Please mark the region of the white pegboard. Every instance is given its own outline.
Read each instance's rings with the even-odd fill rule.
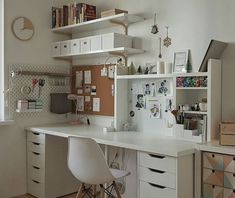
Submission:
[[[63,78],[67,83],[64,85],[52,85],[51,82],[52,82],[51,77],[45,76],[18,75],[13,78],[9,77],[9,82],[8,103],[8,110],[9,116],[15,119],[18,118],[39,118],[42,116],[48,115],[50,106],[50,93],[70,93],[70,79],[67,77],[56,78],[60,80],[58,81],[63,81]],[[21,88],[24,86],[28,86],[32,88],[32,79],[45,79],[45,84],[42,89],[40,98],[43,102],[43,108],[42,112],[20,113],[16,113],[17,102],[18,100],[27,99],[27,100],[34,99],[34,100],[39,98],[38,94],[39,88],[38,84],[36,85],[33,93],[31,92],[27,97],[21,93]],[[70,66],[66,66],[44,65],[18,64],[10,64],[9,67],[9,74],[12,71],[17,71],[21,70],[23,71],[42,72],[61,73],[70,74]]]

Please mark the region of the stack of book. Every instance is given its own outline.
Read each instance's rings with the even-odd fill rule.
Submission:
[[[83,3],[70,3],[72,4],[65,5],[61,8],[52,7],[52,28],[56,28],[64,26],[71,25],[88,21],[96,19],[96,6]]]

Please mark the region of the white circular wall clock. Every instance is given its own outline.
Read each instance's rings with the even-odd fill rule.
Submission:
[[[22,41],[27,41],[31,39],[34,35],[35,31],[33,23],[28,18],[24,17],[17,17],[12,23],[12,31],[13,33],[16,38]]]

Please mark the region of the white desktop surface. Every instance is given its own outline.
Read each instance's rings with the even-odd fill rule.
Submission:
[[[85,137],[94,139],[97,143],[112,146],[120,147],[134,150],[141,151],[170,156],[177,157],[194,153],[195,149],[195,144],[190,142],[172,139],[173,138],[167,138],[154,136],[140,132],[103,132],[103,127],[93,125],[87,126],[89,125],[75,125],[64,123],[59,124],[50,124],[38,126],[27,127],[26,130],[45,134],[50,135],[58,136],[67,138],[69,136]]]

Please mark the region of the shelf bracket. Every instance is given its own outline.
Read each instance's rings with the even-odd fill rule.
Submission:
[[[125,35],[128,35],[128,24],[127,24],[113,20],[110,20],[110,24],[111,23],[122,26],[123,27],[125,31]]]

